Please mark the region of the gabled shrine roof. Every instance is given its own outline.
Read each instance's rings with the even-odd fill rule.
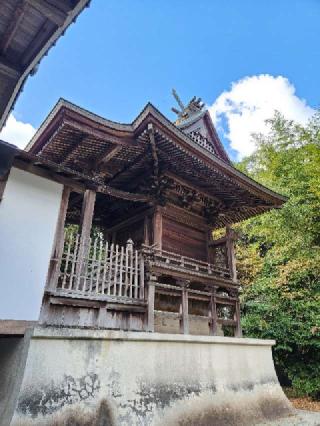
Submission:
[[[38,130],[26,148],[30,152],[74,170],[81,171],[118,189],[136,193],[142,191],[142,181],[146,181],[152,177],[154,171],[150,171],[150,164],[153,164],[155,154],[162,173],[176,177],[200,193],[209,196],[205,203],[212,205],[216,202],[216,208],[212,208],[212,213],[220,216],[215,226],[221,226],[247,218],[282,205],[287,199],[258,183],[233,167],[228,158],[222,158],[204,146],[200,145],[176,125],[169,120],[149,102],[131,124],[125,124],[108,120],[86,110],[61,98]],[[150,148],[150,128],[154,134],[156,152]]]

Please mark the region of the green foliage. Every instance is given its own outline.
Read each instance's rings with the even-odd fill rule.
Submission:
[[[259,182],[287,196],[288,200],[282,208],[249,220],[239,226],[238,230],[241,236],[238,246],[238,262],[239,274],[243,287],[242,303],[243,315],[242,324],[244,332],[247,336],[276,339],[277,343],[274,350],[274,355],[277,371],[283,382],[290,381],[295,390],[301,394],[307,394],[315,398],[320,398],[320,115],[318,112],[305,127],[286,120],[278,113],[270,122],[270,132],[268,136],[256,135],[257,151],[237,165],[239,169],[250,175]]]

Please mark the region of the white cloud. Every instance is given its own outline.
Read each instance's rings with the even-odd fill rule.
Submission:
[[[7,121],[5,126],[0,133],[0,139],[10,143],[19,147],[20,148],[24,148],[34,134],[36,130],[31,124],[20,121],[15,118],[13,114],[10,114]]]
[[[238,152],[238,159],[251,154],[255,148],[254,143],[251,137],[251,133],[266,133],[268,129],[265,123],[266,119],[272,118],[276,109],[287,118],[303,124],[308,120],[315,111],[305,103],[306,101],[298,97],[295,93],[295,87],[283,76],[274,76],[266,74],[261,75],[246,77],[236,82],[232,83],[231,90],[223,92],[209,109],[210,113],[218,131],[222,131],[225,137],[229,139],[231,147]]]

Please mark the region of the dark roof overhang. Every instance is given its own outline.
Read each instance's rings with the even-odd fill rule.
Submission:
[[[90,4],[90,0],[57,0],[53,2],[45,0],[1,0],[0,19],[0,131],[4,124],[28,76],[34,74],[40,61],[72,22],[74,22],[83,9]]]
[[[16,167],[39,176],[43,177],[68,186],[77,192],[83,192],[87,189],[91,189],[108,196],[115,198],[123,199],[128,201],[148,203],[151,201],[149,197],[143,194],[136,194],[116,189],[107,185],[102,181],[86,174],[61,165],[32,153],[22,150],[15,146],[4,141],[0,140],[0,172],[5,176],[10,171],[11,167]]]
[[[148,137],[148,128],[150,124],[154,127],[157,147],[164,160],[173,164],[175,172],[182,178],[196,185],[204,190],[227,200],[230,212],[221,214],[221,223],[236,222],[282,205],[286,201],[285,197],[265,187],[244,174],[228,163],[198,144],[160,113],[152,104],[148,103],[135,120],[130,124],[118,123],[105,119],[62,99],[61,98],[39,129],[27,147],[29,152],[78,170],[89,169],[95,174],[98,170],[97,165],[107,159],[107,167],[111,174],[104,176],[111,179],[112,183],[120,189],[124,189],[125,183],[133,179],[132,170],[138,171],[138,163],[141,170],[144,166],[143,157],[146,153],[149,146]],[[125,176],[121,181],[118,174]],[[191,173],[187,175],[188,167]]]

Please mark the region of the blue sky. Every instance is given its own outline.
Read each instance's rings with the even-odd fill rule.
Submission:
[[[320,0],[200,0],[196,2],[191,0],[92,0],[90,5],[43,60],[36,75],[29,78],[14,110],[14,117],[17,122],[29,123],[33,128],[37,128],[59,98],[63,97],[109,119],[124,122],[131,122],[149,100],[171,119],[175,118],[169,109],[175,104],[171,94],[172,87],[176,88],[182,99],[186,101],[194,95],[201,96],[208,106],[213,106],[212,113],[220,135],[234,159],[252,152],[245,129],[252,122],[254,131],[263,127],[261,121],[274,108],[289,112],[288,116],[304,122],[319,104],[320,45],[319,40]],[[244,114],[242,108],[243,104],[248,105]],[[227,108],[231,101],[233,111]],[[255,93],[260,100],[255,103]],[[263,109],[268,104],[267,110]]]

